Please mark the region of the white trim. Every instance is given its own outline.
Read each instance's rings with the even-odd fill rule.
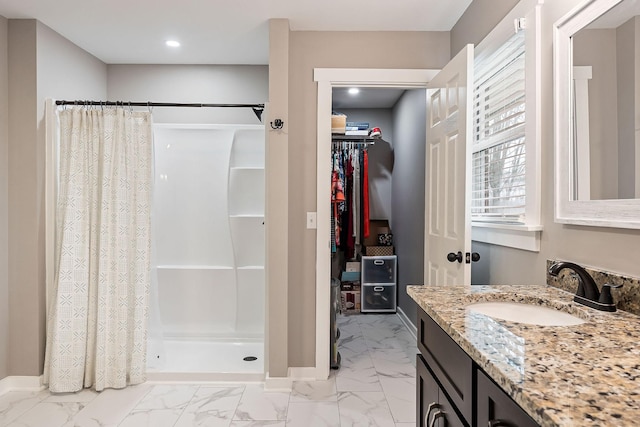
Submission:
[[[315,367],[290,367],[288,370],[288,377],[294,381],[309,381],[316,380],[316,371],[317,371]]]
[[[264,389],[267,391],[277,391],[290,392],[292,389],[292,384],[293,380],[288,377],[270,377],[268,373],[267,374],[264,383]]]
[[[417,340],[417,327],[410,320],[406,314],[402,309],[402,308],[398,306],[397,309],[397,315],[400,319],[411,335],[413,336],[414,340]]]
[[[522,231],[543,231],[543,225],[523,224],[498,223],[476,221],[472,223],[472,227],[484,228],[505,230]]]
[[[541,12],[544,0],[522,0],[515,6],[485,38],[480,42],[475,50],[475,62],[482,61],[484,57],[492,54],[514,31],[514,21],[524,17],[526,21],[525,50],[525,94],[526,112],[525,137],[526,157],[525,161],[526,173],[525,179],[526,193],[526,203],[524,217],[525,223],[535,226],[541,223],[541,176],[541,133],[542,101],[541,96],[542,60],[541,39],[542,35]],[[497,236],[492,236],[491,241],[501,241],[500,245],[511,246],[510,240],[505,240]],[[485,231],[479,234],[487,235],[492,233]],[[516,244],[516,248],[523,248]]]
[[[523,226],[500,224],[486,224],[472,223],[472,233],[471,237],[473,241],[486,243],[530,251],[536,252],[540,252],[540,243],[542,226]]]
[[[45,388],[42,382],[42,376],[9,376],[0,380],[0,396],[8,392],[13,391],[40,391]]]
[[[436,75],[439,70],[434,70],[424,69],[420,70],[406,69],[352,69],[330,68],[316,68],[314,71],[314,81],[320,82],[321,81],[327,82],[332,86],[346,86],[355,84],[376,87],[425,88],[427,83]]]
[[[330,371],[330,312],[330,245],[330,204],[331,184],[329,164],[330,155],[331,127],[330,122],[333,87],[352,85],[378,87],[425,88],[430,80],[438,74],[439,70],[379,69],[331,69],[315,68],[314,79],[317,83],[317,191],[316,209],[317,215],[316,244],[316,371],[315,378],[319,380],[328,379]]]
[[[555,221],[559,223],[622,228],[640,229],[640,199],[614,200],[571,200],[571,188],[572,172],[570,167],[572,154],[570,141],[573,141],[571,80],[572,52],[571,37],[578,31],[621,1],[622,0],[589,0],[582,3],[556,22],[553,27],[554,116],[555,162]]]

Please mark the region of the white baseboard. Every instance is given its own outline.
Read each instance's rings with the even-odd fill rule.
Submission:
[[[45,388],[42,382],[42,376],[10,376],[4,378],[0,380],[0,395],[1,395],[10,391],[39,391]]]
[[[313,381],[317,379],[316,368],[314,367],[290,367],[288,371],[289,377],[294,381]]]
[[[293,380],[289,377],[271,377],[268,372],[265,377],[264,386],[265,390],[270,391],[292,391],[292,384]]]
[[[292,386],[294,381],[314,381],[318,380],[315,367],[288,367],[288,377],[270,377],[268,372],[264,381],[264,389],[270,391],[292,391]]]
[[[398,316],[405,326],[416,340],[417,340],[417,327],[413,324],[400,307],[397,307],[397,314]]]

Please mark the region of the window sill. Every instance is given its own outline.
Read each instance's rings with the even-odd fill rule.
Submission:
[[[536,252],[540,252],[540,238],[543,227],[540,225],[525,225],[472,222],[472,240],[485,243]]]

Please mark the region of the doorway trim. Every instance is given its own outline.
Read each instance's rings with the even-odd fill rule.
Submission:
[[[329,378],[330,366],[330,348],[331,258],[330,223],[331,172],[328,166],[331,152],[331,123],[332,89],[336,87],[355,86],[381,88],[400,88],[411,89],[426,88],[429,81],[439,73],[440,69],[353,69],[331,68],[314,68],[314,79],[317,83],[317,197],[316,208],[317,212],[316,251],[316,379],[323,380]]]

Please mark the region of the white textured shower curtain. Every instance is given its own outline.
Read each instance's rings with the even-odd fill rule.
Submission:
[[[59,112],[60,140],[59,185],[56,215],[56,245],[55,278],[48,316],[44,380],[52,392],[74,392],[86,387],[94,387],[99,391],[105,388],[120,388],[145,381],[146,367],[146,344],[150,271],[150,221],[152,174],[152,121],[150,112],[134,112],[120,108],[91,109],[73,108]]]

